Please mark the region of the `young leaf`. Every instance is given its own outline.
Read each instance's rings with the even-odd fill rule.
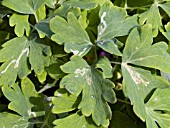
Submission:
[[[30,32],[30,25],[28,21],[28,17],[30,16],[26,15],[22,15],[16,14],[14,13],[10,18],[9,22],[10,26],[15,26],[15,30],[14,28],[15,33],[18,37],[22,37],[23,36],[25,31],[26,31],[26,35],[29,36]]]
[[[80,97],[75,96],[77,95],[69,94],[70,93],[66,90],[64,89],[60,89],[56,91],[52,100],[52,101],[55,106],[52,111],[54,113],[62,113],[66,112],[71,111],[77,108],[80,101],[81,101]]]
[[[152,35],[152,26],[150,25],[146,25],[141,28],[140,32],[136,29],[138,28],[133,29],[128,38],[123,52],[123,58],[122,56],[123,63],[126,63],[138,65],[153,68],[158,69],[162,71],[167,73],[170,72],[170,66],[169,68],[170,62],[170,56],[167,52],[168,47],[166,43],[162,42],[152,44],[153,40]]]
[[[64,42],[65,50],[68,54],[69,53],[71,52],[76,55],[83,56],[89,51],[92,46],[92,43],[91,43],[87,33],[83,27],[80,24],[76,18],[73,13],[68,13],[67,20],[66,22],[63,18],[62,18],[59,16],[54,17],[51,21],[50,23],[50,27],[51,29],[55,34],[52,35],[52,40],[59,44],[63,44]]]
[[[168,88],[164,88],[166,89],[156,89],[156,90],[152,96],[146,104],[145,106],[146,106],[147,117],[146,122],[148,128],[160,128],[158,127],[165,128],[169,128],[170,126],[170,114],[165,111],[170,111],[170,99],[169,95],[170,93],[170,89]]]
[[[76,113],[71,115],[65,118],[56,120],[55,119],[54,124],[57,125],[53,128],[104,128],[101,126],[99,127],[94,124],[92,120],[88,117],[86,117],[79,112]]]
[[[107,103],[107,102],[114,103],[116,100],[114,91],[111,89],[115,86],[114,85],[110,80],[106,79],[103,78],[101,73],[96,69],[95,68],[88,65],[85,60],[78,56],[72,56],[71,61],[61,66],[61,69],[66,73],[70,73],[62,79],[60,83],[60,87],[62,88],[64,87],[71,93],[78,95],[82,92],[82,100],[77,108],[81,109],[82,113],[86,116],[90,116],[92,113],[92,117],[94,121],[98,126],[102,125],[106,127],[109,125],[109,119],[111,119],[111,111]]]
[[[17,75],[22,79],[23,78],[27,76],[30,72],[30,70],[27,63],[27,58],[29,55],[29,43],[26,37],[17,37],[19,38],[15,38],[7,42],[3,45],[3,49],[1,50],[0,51],[0,62],[5,62],[1,65],[0,70],[0,85],[11,85],[15,82]]]
[[[129,17],[127,17],[127,13],[125,9],[118,7],[114,6],[112,3],[106,2],[101,8],[99,13],[100,19],[100,23],[98,27],[98,33],[97,42],[98,46],[105,50],[106,51],[112,54],[117,54],[115,55],[121,56],[122,55],[120,51],[118,49],[117,40],[112,38],[114,38],[120,36],[122,36],[127,35],[132,28],[138,25],[137,20],[137,16]]]
[[[35,14],[36,12],[41,6],[42,5],[44,4],[46,0],[17,0],[17,2],[13,0],[3,0],[2,3],[3,5],[17,12],[27,14]]]

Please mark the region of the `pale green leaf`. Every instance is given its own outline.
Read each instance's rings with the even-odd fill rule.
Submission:
[[[77,108],[81,109],[82,113],[87,116],[90,116],[92,113],[92,117],[94,121],[97,125],[101,125],[107,127],[109,124],[109,119],[111,119],[111,112],[110,108],[107,103],[107,102],[114,103],[116,100],[114,91],[111,89],[115,86],[114,85],[110,80],[106,79],[103,78],[101,72],[100,72],[96,69],[93,67],[89,66],[85,60],[78,56],[72,56],[71,61],[61,66],[61,69],[66,73],[70,73],[62,79],[60,83],[60,87],[62,88],[64,87],[71,93],[78,95],[82,92],[82,100]]]
[[[8,106],[9,109],[12,110],[16,112],[20,115],[24,117],[29,117],[27,118],[36,117],[45,113],[43,111],[41,112],[32,112],[31,108],[33,107],[33,104],[30,103],[30,98],[34,98],[38,97],[38,93],[36,91],[32,82],[27,78],[26,78],[22,80],[21,85],[21,90],[18,84],[15,84],[11,87],[7,86],[4,86],[2,87],[2,91],[6,98],[10,101],[11,101]],[[38,102],[41,104],[41,101]]]
[[[88,1],[90,0],[85,0],[83,1],[67,1],[62,4],[65,5],[69,5],[73,7],[77,7],[83,9],[92,9],[96,7],[97,7],[98,4],[93,2]]]
[[[59,44],[64,44],[65,46],[65,51],[68,53],[72,52],[73,54],[83,56],[89,51],[92,46],[92,43],[91,43],[87,33],[83,27],[80,24],[76,18],[73,13],[68,13],[67,20],[67,21],[59,16],[54,17],[51,21],[50,23],[50,27],[51,29],[55,34],[52,35],[52,40]]]
[[[128,38],[123,52],[123,59],[122,57],[123,63],[128,63],[143,66],[158,69],[162,71],[167,73],[170,72],[170,66],[169,68],[170,62],[170,56],[167,52],[168,47],[166,43],[162,42],[160,42],[153,44],[152,31],[152,26],[150,25],[144,25],[138,32],[138,29],[137,28],[133,29]]]
[[[170,73],[165,73],[161,71],[162,72],[160,72],[162,77],[168,81],[170,82]]]
[[[3,128],[16,128],[14,127],[23,128],[33,128],[33,126],[29,121],[28,123],[28,118],[24,117],[22,117],[18,115],[7,113],[0,113],[0,127]]]
[[[162,128],[169,128],[170,126],[170,114],[166,113],[166,111],[170,111],[170,89],[168,88],[164,89],[156,89],[156,90],[152,96],[146,104],[145,107],[146,105],[147,118],[146,120],[147,128],[159,128],[158,125]],[[161,113],[162,110],[165,113]]]
[[[165,26],[165,28],[166,32],[162,32],[162,33],[170,42],[170,22],[168,22]]]
[[[53,128],[103,128],[101,125],[100,127],[95,125],[92,120],[88,117],[86,117],[79,112],[76,113],[62,119],[58,119],[54,121],[54,124],[57,125]]]
[[[160,30],[162,26],[162,21],[160,20],[162,20],[161,16],[159,12],[159,8],[158,8],[157,4],[153,4],[150,8],[150,9],[139,15],[140,18],[139,19],[140,24],[142,25],[146,23],[149,24],[151,24],[153,29],[153,35],[155,38],[158,34],[158,30]]]
[[[49,7],[51,8],[55,8],[55,4],[58,2],[55,0],[46,0],[45,4]]]
[[[62,113],[66,112],[71,111],[77,108],[79,103],[81,100],[81,98],[76,96],[77,95],[70,94],[67,90],[63,89],[60,89],[56,91],[52,100],[52,101],[55,106],[52,111],[54,113],[59,114],[57,113]]]
[[[112,54],[115,54],[120,56],[122,55],[118,48],[117,40],[112,38],[126,35],[129,33],[132,28],[138,25],[137,21],[137,17],[136,15],[132,17],[127,16],[127,13],[125,9],[115,6],[111,3],[107,2],[101,8],[99,14],[100,19],[100,23],[98,27],[98,33],[97,42],[98,46],[105,50],[106,51]]]
[[[31,73],[30,68],[35,71],[36,75],[40,75],[41,74],[45,71],[45,67],[48,66],[49,66],[51,53],[50,46],[47,45],[41,40],[37,37],[32,35],[30,38],[22,37],[18,37],[11,40],[7,42],[3,45],[3,49],[0,50],[0,62],[4,62],[3,63],[0,68],[0,81],[1,85],[10,85],[14,84],[17,77],[17,75],[18,75],[20,79],[24,78],[29,74]]]
[[[65,0],[65,1],[61,3],[64,5],[69,5],[73,7],[77,7],[83,9],[92,9],[98,6],[99,5],[97,4],[102,5],[106,2],[110,0],[82,0],[84,1],[80,0]]]
[[[46,81],[47,73],[45,70],[42,74],[38,75],[37,76],[38,79],[40,83],[44,83],[42,82]]]
[[[51,51],[50,46],[46,45],[44,41],[44,40],[39,39],[37,36],[33,36],[31,40],[30,41],[30,52],[29,59],[31,66],[32,69],[34,69],[35,73],[39,75],[43,73],[45,69],[44,68],[48,66],[49,66],[50,62]]]
[[[46,0],[17,0],[17,2],[13,0],[3,0],[2,3],[3,5],[11,9],[20,13],[29,14],[35,14],[36,12],[41,6],[42,5],[44,4]]]
[[[7,42],[2,46],[4,48],[0,50],[0,62],[5,62],[1,65],[0,70],[0,81],[1,85],[11,85],[15,82],[17,75],[22,79],[23,78],[27,76],[30,72],[30,71],[27,60],[28,60],[29,52],[29,43],[26,37],[17,37],[19,38],[15,38]]]
[[[103,77],[106,78],[111,78],[113,74],[112,73],[112,67],[110,62],[108,58],[106,57],[102,57],[104,58],[100,58],[97,62],[96,64],[96,68],[100,68],[103,70],[102,74],[103,72]]]
[[[30,25],[28,21],[28,17],[30,17],[28,15],[24,15],[16,14],[14,13],[10,18],[9,22],[10,26],[15,26],[15,30],[14,28],[15,33],[18,37],[22,37],[23,36],[25,31],[26,31],[26,35],[29,36],[30,32]]]
[[[36,14],[38,22],[46,18],[46,9],[45,5],[42,5],[36,12]]]
[[[152,75],[149,71],[143,69],[137,68],[124,64],[122,64],[123,80],[123,91],[125,95],[126,96],[131,100],[131,104],[133,104],[133,107],[134,111],[138,117],[139,117],[144,121],[146,118],[146,112],[144,104],[144,100],[151,90],[155,88],[160,88],[169,87],[170,85],[170,84],[161,77]]]

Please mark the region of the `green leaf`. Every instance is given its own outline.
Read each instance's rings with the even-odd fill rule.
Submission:
[[[45,4],[49,7],[54,9],[55,8],[55,4],[58,2],[55,0],[46,0]]]
[[[106,2],[110,0],[82,0],[84,1],[78,0],[67,0],[62,3],[64,5],[69,5],[73,7],[77,7],[83,9],[92,9],[98,6],[99,5],[97,4],[102,5]]]
[[[170,126],[170,114],[165,111],[170,111],[170,98],[169,93],[170,95],[170,89],[168,88],[164,88],[166,89],[156,89],[156,90],[152,96],[146,104],[145,106],[146,106],[147,117],[146,122],[148,128],[160,128],[158,127],[165,128],[169,128]]]
[[[122,55],[118,48],[117,40],[112,38],[127,35],[132,28],[138,25],[137,20],[137,16],[135,15],[132,17],[127,16],[127,13],[125,9],[115,6],[111,3],[107,2],[101,8],[99,14],[100,19],[100,23],[98,27],[98,33],[97,42],[98,46],[105,50],[106,51],[112,54],[117,54],[115,55],[121,56]]]
[[[94,124],[92,120],[88,117],[86,117],[79,112],[76,113],[71,115],[65,118],[56,120],[55,119],[54,124],[57,125],[53,128],[104,128],[101,126],[99,127]]]
[[[29,55],[29,43],[26,37],[17,37],[19,38],[15,38],[7,42],[2,46],[3,48],[4,49],[0,50],[0,62],[5,62],[1,65],[0,70],[0,84],[3,85],[11,85],[15,82],[17,75],[21,78],[21,79],[25,77],[29,74],[30,74],[30,70],[28,65],[27,58]]]
[[[45,67],[50,65],[50,59],[51,53],[50,46],[48,46],[41,40],[34,35],[30,35],[32,36],[30,38],[22,37],[15,38],[5,43],[2,50],[0,50],[0,62],[5,62],[1,65],[0,70],[0,85],[10,85],[14,84],[17,77],[17,75],[18,75],[20,79],[24,78],[29,74],[31,73],[30,68],[30,66],[28,62],[30,62],[31,66],[31,69],[34,70],[37,75],[38,75],[42,74],[45,70]]]
[[[112,67],[110,62],[108,58],[106,57],[102,57],[104,58],[100,58],[97,62],[96,64],[96,68],[100,68],[104,71],[102,72],[103,74],[103,78],[111,78],[113,74],[112,73]]]
[[[170,22],[168,22],[165,26],[165,28],[166,32],[162,32],[162,33],[170,42]]]
[[[35,73],[38,75],[42,74],[44,72],[45,68],[45,67],[49,66],[50,62],[50,57],[52,53],[51,52],[50,45],[49,47],[46,43],[45,45],[45,41],[40,39],[36,36],[33,36],[31,40],[30,41],[30,52],[29,59],[31,66],[32,69],[34,69]]]
[[[62,4],[65,5],[69,5],[73,7],[77,7],[83,9],[92,9],[96,7],[97,7],[97,3],[91,2],[88,0],[89,1],[85,0],[83,1],[67,1]]]
[[[170,66],[169,68],[170,62],[170,56],[167,52],[168,47],[166,43],[162,42],[160,42],[153,44],[152,31],[152,26],[150,25],[146,25],[142,27],[140,31],[137,30],[137,28],[133,29],[128,38],[123,52],[123,57],[122,59],[123,63],[128,63],[143,66],[158,69],[162,71],[167,73],[170,72]]]
[[[153,4],[150,8],[150,9],[139,15],[140,19],[139,17],[139,23],[142,25],[146,23],[147,24],[151,24],[153,29],[153,35],[155,38],[158,34],[158,30],[161,30],[162,24],[161,20],[162,20],[161,16],[159,12],[159,8],[158,8],[157,4]]]
[[[162,77],[152,75],[149,71],[143,69],[137,68],[124,64],[122,64],[123,80],[123,91],[126,97],[127,96],[131,101],[131,105],[132,103],[135,114],[139,117],[144,121],[146,118],[146,112],[144,104],[144,100],[148,94],[149,94],[152,89],[156,88],[160,88],[169,87],[170,85],[167,81],[163,80]]]
[[[41,6],[40,7],[36,12],[36,14],[38,22],[46,18],[46,8],[44,4]]]
[[[41,33],[45,35],[49,38],[51,38],[52,34],[53,34],[50,28],[49,21],[50,23],[50,18],[43,20],[39,22],[35,25],[36,30]],[[44,37],[44,36],[43,35],[43,37]]]
[[[165,73],[161,71],[162,72],[160,72],[162,77],[168,81],[170,82],[170,73]]]
[[[31,109],[33,106],[30,102],[30,98],[37,97],[38,97],[38,93],[36,91],[32,82],[27,78],[26,78],[22,80],[21,85],[21,90],[18,84],[15,84],[11,87],[5,86],[2,87],[2,91],[6,98],[10,101],[11,101],[8,106],[9,109],[12,110],[16,112],[20,115],[24,117],[29,117],[27,118],[36,117],[40,114],[44,114],[44,112],[32,112]]]
[[[62,113],[66,112],[71,111],[77,108],[80,101],[81,101],[80,97],[75,96],[77,95],[70,94],[67,90],[63,89],[58,89],[55,93],[53,98],[52,101],[55,106],[52,111],[54,113],[59,114],[57,113]]]
[[[103,78],[101,72],[100,72],[96,69],[95,68],[88,65],[85,60],[78,56],[72,56],[71,61],[61,66],[61,69],[66,73],[70,73],[62,79],[60,83],[61,88],[65,87],[69,92],[73,94],[78,95],[82,92],[82,100],[77,108],[81,109],[82,113],[86,116],[90,116],[92,113],[92,117],[94,121],[98,126],[101,125],[107,127],[109,124],[109,119],[111,119],[111,111],[107,103],[107,102],[114,103],[115,103],[116,100],[114,91],[111,89],[115,86],[114,85],[110,80],[106,79]]]
[[[63,77],[65,74],[61,71],[60,66],[63,65],[63,62],[62,62],[57,59],[52,58],[50,64],[46,69],[46,70],[51,77],[52,78],[56,80],[58,80],[58,79]]]
[[[67,20],[66,22],[63,18],[62,18],[58,16],[55,17],[51,20],[50,25],[51,30],[56,34],[54,34],[51,36],[52,40],[59,44],[63,44],[64,42],[65,50],[68,53],[73,52],[73,54],[83,56],[89,51],[92,46],[92,43],[91,43],[87,33],[83,27],[80,24],[76,18],[73,13],[68,13]],[[68,30],[69,27],[69,32]]]
[[[16,14],[14,13],[10,18],[9,22],[10,26],[15,26],[15,30],[14,28],[15,33],[18,37],[22,37],[23,36],[25,31],[26,31],[26,35],[29,36],[30,32],[30,25],[28,21],[28,17],[30,16],[26,15],[22,15]]]
[[[3,0],[2,3],[3,5],[17,12],[27,14],[35,14],[36,12],[41,6],[42,5],[44,4],[46,0],[17,0],[17,2],[13,0]]]
[[[22,128],[33,128],[33,125],[28,122],[28,118],[22,117],[18,115],[7,113],[0,113],[0,127],[3,128],[13,128],[17,127]]]

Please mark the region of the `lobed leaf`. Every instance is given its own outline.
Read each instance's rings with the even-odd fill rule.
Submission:
[[[170,111],[170,98],[169,93],[170,95],[170,89],[168,88],[164,88],[166,89],[156,89],[156,90],[150,99],[146,104],[145,106],[146,106],[147,117],[146,120],[146,124],[148,128],[159,128],[159,125],[162,128],[166,128],[170,127],[170,114],[166,112],[169,111]]]
[[[22,15],[16,14],[14,13],[10,18],[9,22],[10,26],[15,26],[15,30],[14,28],[15,33],[18,37],[22,37],[23,36],[25,31],[26,31],[26,35],[29,36],[30,32],[30,25],[28,21],[28,17],[30,16],[26,15]]]
[[[76,113],[71,115],[65,118],[56,120],[55,119],[54,124],[57,125],[53,128],[64,128],[62,127],[67,128],[87,128],[85,127],[92,128],[104,128],[101,126],[102,127],[97,127],[90,118],[88,118],[83,115],[79,112]]]
[[[168,47],[166,43],[162,42],[160,42],[153,44],[152,31],[152,26],[150,25],[146,25],[142,27],[140,31],[137,30],[137,28],[133,29],[133,30],[130,34],[126,42],[126,45],[123,52],[123,56],[122,59],[123,63],[138,65],[153,68],[158,69],[167,73],[170,72],[170,69],[168,65],[170,65],[170,56],[167,52]]]
[[[72,58],[71,56],[71,61],[61,66],[61,69],[66,73],[70,73],[62,79],[60,83],[61,88],[65,87],[69,92],[73,94],[78,95],[82,92],[82,99],[78,107],[82,112],[85,116],[90,116],[92,113],[92,118],[95,123],[99,126],[100,125],[105,126],[105,127],[109,125],[109,119],[111,119],[111,111],[107,103],[107,102],[114,103],[116,100],[114,91],[111,89],[115,86],[114,85],[110,80],[106,79],[104,79],[99,71],[93,67],[89,66],[86,62],[85,60],[78,56],[73,56]]]
[[[17,12],[27,14],[35,14],[36,12],[41,6],[42,5],[44,4],[46,0],[17,0],[17,2],[13,0],[3,0],[2,3],[3,5]]]
[[[73,54],[83,56],[89,51],[92,46],[92,43],[91,43],[87,33],[83,27],[80,24],[76,18],[73,13],[69,12],[67,17],[67,21],[66,21],[62,18],[59,16],[54,17],[50,22],[50,27],[51,29],[55,34],[52,35],[52,40],[59,44],[64,44],[64,50],[68,53],[72,52]]]
[[[118,48],[118,40],[114,39],[116,37],[123,36],[128,34],[132,28],[138,25],[137,20],[137,16],[135,15],[131,17],[128,17],[127,14],[126,10],[122,8],[114,6],[112,3],[106,2],[100,9],[99,15],[100,19],[100,23],[98,27],[98,33],[97,42],[98,46],[102,48],[104,50],[112,54],[114,54],[120,56],[122,55]]]

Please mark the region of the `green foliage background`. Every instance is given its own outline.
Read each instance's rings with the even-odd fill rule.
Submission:
[[[69,0],[1,0],[0,3],[0,128],[101,128],[170,128],[170,57],[169,53],[170,29],[170,0]]]

